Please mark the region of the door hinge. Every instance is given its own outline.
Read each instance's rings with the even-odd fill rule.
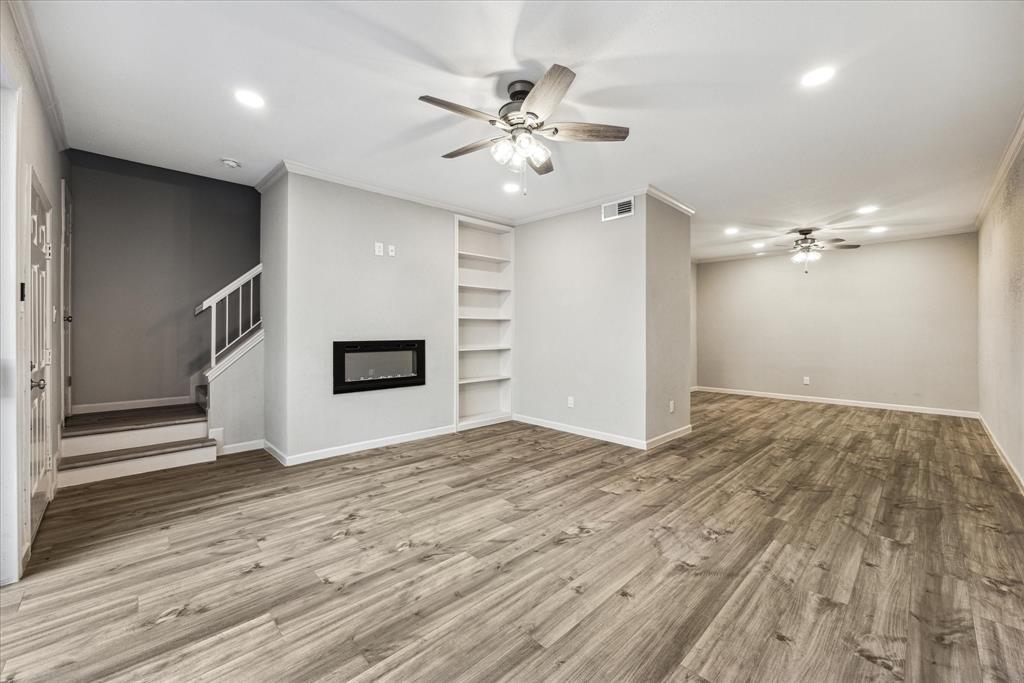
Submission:
[[[52,242],[47,241],[44,246],[44,250],[45,258],[49,261],[52,257]]]
[[[25,303],[26,299],[26,283],[21,281],[20,286],[20,301]]]

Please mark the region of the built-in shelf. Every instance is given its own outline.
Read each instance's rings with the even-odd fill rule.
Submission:
[[[509,321],[512,319],[507,316],[479,315],[460,315],[459,320],[474,320],[497,321]]]
[[[459,289],[472,290],[478,290],[494,292],[511,292],[511,288],[466,284],[459,284]]]
[[[458,422],[459,429],[465,429],[487,425],[505,421],[511,418],[511,411],[495,410],[468,415],[461,417]]]
[[[464,258],[496,263],[510,263],[511,259],[504,257],[474,252],[464,251],[459,250],[458,255],[460,258]]]
[[[459,378],[459,385],[468,384],[472,384],[484,382],[495,382],[509,380],[512,378],[504,375],[490,375],[488,376],[473,377]]]
[[[494,351],[500,351],[511,350],[511,345],[474,345],[472,346],[463,346],[458,348],[459,352],[471,352]]]

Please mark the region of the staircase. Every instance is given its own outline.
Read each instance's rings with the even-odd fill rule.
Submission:
[[[65,419],[61,442],[61,457],[58,467],[58,487],[67,487],[118,477],[212,461],[218,457],[218,442],[211,436],[207,416],[213,380],[264,338],[259,303],[259,284],[262,267],[258,265],[206,300],[194,310],[197,316],[207,310],[211,311],[211,363],[192,379],[193,403],[167,406],[71,415]]]

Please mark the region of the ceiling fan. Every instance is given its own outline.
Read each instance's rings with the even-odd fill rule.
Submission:
[[[792,253],[791,259],[794,263],[803,264],[803,272],[808,274],[808,263],[820,260],[822,251],[836,249],[857,249],[862,245],[846,243],[843,238],[834,238],[820,239],[810,236],[821,229],[815,227],[794,228],[785,234],[798,234],[790,249]],[[773,246],[791,246],[784,243]]]
[[[574,122],[547,123],[555,109],[564,97],[575,77],[575,72],[555,63],[537,83],[525,80],[516,80],[508,85],[509,102],[503,105],[496,116],[474,109],[427,95],[421,96],[420,100],[459,115],[484,121],[501,131],[498,135],[469,144],[443,155],[443,158],[455,158],[490,147],[494,160],[516,173],[524,173],[527,164],[540,176],[554,171],[550,151],[538,138],[543,138],[554,141],[587,142],[622,141],[628,137],[628,127]]]

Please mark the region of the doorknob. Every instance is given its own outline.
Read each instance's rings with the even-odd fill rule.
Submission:
[[[45,389],[46,385],[46,379],[41,379],[37,381],[35,380],[30,380],[30,384],[31,388],[37,388],[41,390]]]

